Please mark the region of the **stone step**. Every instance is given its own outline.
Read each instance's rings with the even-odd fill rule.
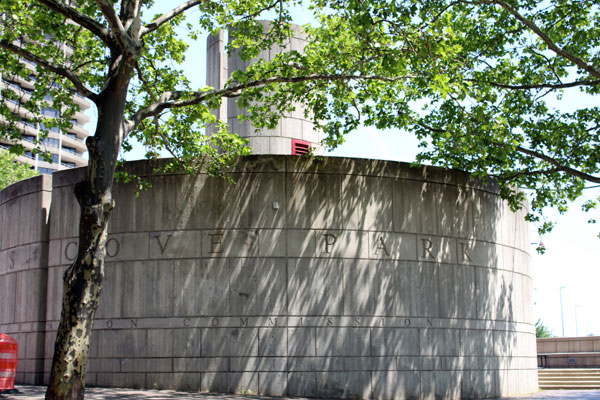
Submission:
[[[551,376],[558,375],[562,376],[566,375],[568,376],[587,375],[600,376],[600,369],[542,369],[538,369],[538,376]]]
[[[575,390],[596,389],[600,389],[600,383],[596,384],[592,384],[588,385],[584,384],[570,383],[572,384],[539,384],[539,388],[542,390]]]
[[[596,389],[600,388],[600,369],[538,369],[538,376],[539,386],[541,390],[561,389]]]
[[[598,379],[600,379],[600,374],[547,374],[541,375],[543,374],[538,374],[539,379],[546,378],[566,377],[569,378],[590,377]]]
[[[580,372],[588,372],[595,373],[600,372],[600,368],[539,368],[538,371],[540,373],[567,372],[565,373],[573,372],[571,373]]]
[[[549,379],[545,380],[538,380],[538,382],[549,383],[547,384],[558,383],[577,383],[594,385],[600,383],[600,380],[594,379],[579,379],[575,380],[571,379]]]

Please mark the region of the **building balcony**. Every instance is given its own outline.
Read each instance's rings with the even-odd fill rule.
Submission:
[[[20,85],[21,89],[32,90],[34,89],[35,81],[36,81],[35,77],[34,77],[30,75],[29,77],[25,78],[17,76],[15,76],[13,80],[17,82]]]
[[[78,124],[73,124],[71,128],[67,131],[73,133],[74,133],[81,137],[85,137],[89,136],[89,132],[80,125]]]
[[[74,92],[73,95],[73,99],[75,103],[76,104],[80,106],[81,110],[85,110],[89,109],[91,105],[87,98],[83,96],[78,93]]]
[[[68,162],[75,163],[76,166],[83,166],[87,165],[87,159],[83,158],[83,154],[79,153],[73,153],[69,151],[62,147],[61,152],[61,162]]]
[[[82,110],[80,110],[74,114],[74,118],[79,122],[79,125],[83,125],[89,122],[90,122],[90,117],[83,113]]]
[[[17,115],[22,118],[27,119],[33,118],[35,115],[25,108],[19,101],[10,99],[4,99],[8,108],[16,115]],[[30,125],[31,126],[35,128],[37,126],[33,123],[29,123]]]
[[[9,88],[13,90],[16,94],[20,95],[21,91],[21,89],[20,85],[17,84],[4,79],[3,78],[0,82],[1,82],[2,88]]]
[[[63,134],[62,137],[62,141],[63,145],[77,149],[76,150],[76,152],[83,154],[84,152],[88,150],[83,140],[78,138],[77,139]]]

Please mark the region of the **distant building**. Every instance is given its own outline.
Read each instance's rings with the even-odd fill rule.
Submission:
[[[9,99],[4,96],[0,97],[16,115],[21,116],[21,121],[16,124],[16,128],[22,133],[22,139],[18,141],[12,141],[0,137],[0,148],[7,149],[16,144],[22,144],[25,148],[25,153],[17,158],[19,162],[30,164],[36,170],[45,174],[52,174],[54,171],[88,165],[84,155],[87,149],[84,142],[89,133],[84,127],[90,118],[83,112],[91,106],[87,99],[77,94],[73,94],[73,100],[81,108],[74,116],[72,120],[73,126],[65,133],[56,128],[51,128],[47,136],[40,145],[41,149],[49,152],[52,158],[51,163],[43,159],[41,155],[34,154],[32,150],[36,147],[36,142],[41,132],[40,127],[32,120],[33,114],[22,105],[28,100],[34,88],[36,65],[32,62],[23,59],[23,66],[31,71],[30,79],[24,79],[4,73],[0,70],[0,91],[11,90],[18,95],[18,100]],[[58,117],[62,110],[48,107],[41,110],[44,117]],[[66,44],[59,44],[68,56],[72,49]],[[6,126],[6,120],[0,115],[0,124]],[[46,100],[51,101],[49,94]]]

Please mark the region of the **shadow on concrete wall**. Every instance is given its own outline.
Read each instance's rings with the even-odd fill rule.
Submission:
[[[141,176],[147,175],[154,188],[137,196],[132,185],[116,185],[117,206],[111,217],[104,291],[95,326],[88,379],[90,385],[238,392],[243,391],[304,396],[401,398],[417,396],[478,398],[520,392],[514,388],[518,374],[529,369],[527,345],[528,337],[516,323],[531,323],[520,305],[528,274],[514,268],[523,244],[520,222],[508,213],[491,188],[471,181],[464,174],[436,169],[410,169],[396,163],[341,159],[306,160],[287,157],[250,157],[234,172],[235,186],[207,176],[153,175],[148,164],[133,163],[131,169]],[[58,320],[61,276],[76,229],[69,214],[74,210],[68,181],[55,186],[50,242],[59,250],[50,265],[47,320]],[[47,351],[54,335],[46,335]]]

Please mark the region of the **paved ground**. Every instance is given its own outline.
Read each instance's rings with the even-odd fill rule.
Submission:
[[[168,400],[172,399],[185,400],[266,400],[270,399],[275,400],[288,400],[290,399],[301,400],[304,398],[289,398],[273,397],[254,395],[235,395],[208,393],[189,393],[161,390],[140,390],[105,388],[88,388],[86,391],[86,400]],[[541,391],[531,396],[517,397],[510,398],[510,400],[526,400],[530,399],[541,400],[557,400],[561,399],[574,400],[600,400],[600,390],[552,390],[548,391]],[[20,399],[43,400],[46,387],[40,386],[17,386],[18,393],[10,393],[2,394],[2,399]],[[504,398],[499,400],[509,400],[508,398]]]

